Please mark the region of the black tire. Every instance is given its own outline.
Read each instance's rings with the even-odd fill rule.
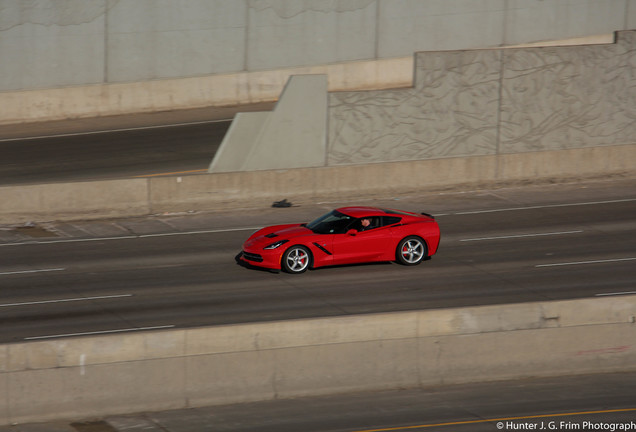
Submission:
[[[282,270],[288,273],[295,274],[299,274],[305,272],[310,267],[312,258],[310,252],[306,247],[299,245],[295,245],[286,250],[282,257]]]
[[[420,264],[428,255],[428,251],[426,243],[423,239],[417,236],[409,236],[400,241],[396,250],[396,259],[400,264],[410,266]]]

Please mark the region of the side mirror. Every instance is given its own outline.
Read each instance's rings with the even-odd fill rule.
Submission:
[[[352,236],[356,236],[358,232],[356,229],[351,229],[349,230],[348,230],[346,234]]]

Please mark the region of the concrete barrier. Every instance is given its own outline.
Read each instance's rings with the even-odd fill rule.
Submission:
[[[274,70],[213,75],[201,77],[156,80],[130,83],[115,83],[59,88],[4,92],[0,92],[0,124],[6,124],[152,112],[213,106],[229,106],[277,100],[290,76],[306,74],[327,74],[330,91],[376,89],[412,86],[414,58],[410,56],[396,58],[365,61],[355,61],[335,64]]]
[[[602,298],[391,313],[237,325],[19,343],[0,346],[0,424],[87,417],[325,394],[557,375],[626,371],[636,369],[636,296]]]
[[[148,202],[148,179],[123,179],[103,181],[43,184],[0,187],[0,223],[12,223],[33,222],[47,220],[84,219],[140,215],[149,213]]]
[[[0,223],[7,224],[56,220],[90,219],[109,217],[126,217],[177,211],[210,211],[223,209],[263,207],[283,198],[292,199],[298,204],[314,202],[318,200],[355,199],[418,192],[469,184],[485,185],[495,182],[535,181],[580,178],[617,174],[633,175],[636,157],[636,145],[626,145],[486,156],[464,157],[359,165],[222,173],[137,179],[0,187]]]

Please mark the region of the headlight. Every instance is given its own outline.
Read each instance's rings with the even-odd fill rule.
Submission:
[[[288,242],[290,240],[281,240],[264,247],[264,249],[269,250],[275,249]]]

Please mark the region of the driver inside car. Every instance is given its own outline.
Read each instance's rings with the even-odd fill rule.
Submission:
[[[358,229],[359,232],[366,231],[376,228],[377,226],[373,223],[371,218],[362,218],[360,221],[360,226]]]

